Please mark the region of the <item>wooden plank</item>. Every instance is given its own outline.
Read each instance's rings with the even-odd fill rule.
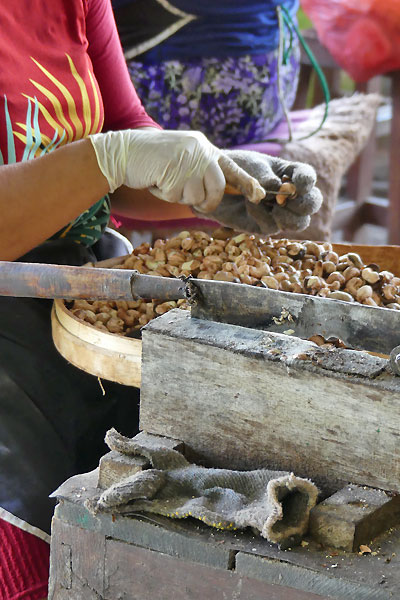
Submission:
[[[226,570],[209,567],[174,558],[146,549],[112,540],[106,540],[105,576],[107,583],[104,600],[114,600],[119,597],[128,600],[199,600],[320,600],[328,598],[315,593],[306,592],[285,586],[271,584]]]
[[[329,573],[323,573],[263,557],[247,554],[241,552],[237,554],[236,561],[237,572],[245,574],[249,577],[263,580],[269,583],[290,587],[310,593],[310,598],[315,592],[336,600],[389,600],[391,593],[384,589],[372,588],[360,582],[353,582],[340,578],[332,578]]]
[[[137,518],[108,513],[100,513],[94,517],[84,508],[82,499],[89,496],[86,491],[77,502],[64,501],[57,506],[56,511],[57,519],[93,532],[101,531],[102,535],[108,538],[116,539],[122,542],[148,548],[159,553],[198,564],[224,569],[229,569],[232,563],[232,557],[233,551],[229,545],[213,543],[213,538],[191,535],[191,531],[182,526],[179,520],[173,520],[160,517],[156,515],[141,515]]]
[[[387,361],[359,352],[344,350],[319,350],[310,342],[279,334],[191,319],[182,311],[172,311],[149,324],[143,331],[140,427],[147,432],[179,439],[206,465],[237,469],[269,467],[293,471],[336,489],[349,481],[359,484],[400,491],[400,416],[397,409],[400,396],[400,379],[385,372]]]
[[[64,522],[53,516],[52,530],[49,587],[48,600],[64,600],[68,599],[81,600],[98,600],[102,598],[104,586],[104,566],[105,538],[101,533],[84,530]]]

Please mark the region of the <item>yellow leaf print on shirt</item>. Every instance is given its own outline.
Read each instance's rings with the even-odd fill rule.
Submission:
[[[48,101],[46,107],[37,97],[21,94],[30,102],[37,106],[41,115],[54,131],[53,140],[41,133],[37,122],[32,123],[32,119],[27,119],[26,123],[17,122],[16,125],[23,131],[13,131],[13,134],[25,144],[26,149],[24,155],[28,152],[31,158],[35,157],[52,150],[59,146],[78,139],[86,137],[90,134],[98,132],[102,127],[99,95],[92,72],[88,70],[90,85],[89,91],[84,80],[79,73],[71,57],[66,53],[69,69],[79,88],[81,96],[81,110],[82,114],[78,116],[78,111],[74,97],[68,88],[35,59],[31,57],[36,66],[44,73],[49,80],[60,92],[59,97],[42,84],[31,78],[30,82],[38,89],[38,96],[43,95]],[[60,100],[61,96],[65,100],[68,111],[64,111],[63,106]],[[94,101],[94,111],[91,105],[90,96]],[[30,149],[26,148],[30,143]]]

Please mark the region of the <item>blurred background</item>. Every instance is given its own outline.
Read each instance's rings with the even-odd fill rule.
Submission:
[[[392,121],[394,117],[392,100],[398,76],[397,71],[375,76],[366,82],[358,83],[340,66],[319,39],[311,20],[300,7],[297,15],[300,29],[311,46],[326,76],[332,97],[340,97],[352,94],[356,91],[367,92],[379,92],[382,96],[382,105],[378,108],[375,127],[365,150],[346,174],[342,181],[333,228],[332,240],[337,242],[345,240],[375,245],[389,243],[389,195]],[[310,67],[307,57],[303,53],[299,87],[294,108],[311,107],[323,101],[322,94],[315,73]],[[353,203],[366,206],[358,215],[350,216]],[[400,157],[400,150],[395,149],[394,162]],[[376,211],[370,208],[374,205],[378,207]],[[391,242],[399,244],[399,238]],[[396,113],[396,121],[400,118]]]
[[[300,5],[294,0],[271,0],[264,5],[275,11],[277,5],[290,7],[299,6],[297,24],[307,46],[299,44],[294,31],[286,21],[280,32],[286,49],[295,37],[293,61],[300,61],[300,71],[293,76],[293,95],[289,86],[285,91],[288,111],[295,123],[296,116],[326,102],[318,72],[318,66],[327,80],[331,99],[352,98],[356,92],[381,95],[381,100],[372,122],[365,129],[372,132],[361,152],[353,150],[351,163],[336,171],[334,178],[339,181],[340,189],[328,193],[320,186],[330,207],[327,213],[320,211],[320,225],[305,231],[305,235],[313,239],[330,239],[335,242],[345,241],[366,244],[400,244],[400,85],[400,0],[359,0],[300,0]],[[148,112],[165,128],[200,129],[219,147],[241,147],[273,154],[268,145],[257,148],[232,138],[231,145],[222,137],[229,129],[229,111],[224,112],[224,103],[237,106],[237,100],[229,97],[233,88],[215,98],[216,106],[210,111],[219,117],[220,138],[212,126],[212,118],[204,120],[204,107],[198,106],[187,119],[174,116],[175,120],[163,122],[163,113],[172,113],[170,106],[175,101],[173,85],[168,89],[168,61],[179,37],[188,56],[182,54],[179,65],[187,69],[191,66],[190,57],[197,61],[195,44],[188,50],[185,45],[185,31],[190,31],[190,23],[169,38],[143,51],[143,44],[132,44],[132,31],[137,28],[136,15],[132,19],[131,6],[138,5],[138,0],[114,0],[114,10],[131,77]],[[183,225],[172,229],[131,222],[121,219],[120,231],[130,238],[134,246],[158,236],[165,237],[177,230],[191,228]],[[289,76],[285,70],[287,63],[283,61],[276,77],[270,62],[267,80],[272,88],[280,78],[285,85]],[[142,73],[157,67],[160,90],[148,88]],[[285,144],[277,153],[283,157],[308,162],[309,146],[299,152],[298,158],[285,155]],[[229,69],[223,59],[216,58],[217,76],[229,76]],[[284,123],[282,108],[285,101],[278,102],[276,90],[271,105]],[[166,102],[167,97],[168,109],[157,113],[156,106]],[[262,72],[253,70],[254,83]],[[262,12],[261,5],[254,3],[254,11]],[[318,158],[309,161],[316,169]],[[255,142],[270,138],[262,135]],[[310,59],[309,48],[316,60]],[[197,10],[205,10],[206,3]],[[203,110],[203,122],[199,117]],[[323,222],[330,225],[324,229]],[[296,7],[291,16],[296,16]],[[264,118],[261,113],[259,123]]]

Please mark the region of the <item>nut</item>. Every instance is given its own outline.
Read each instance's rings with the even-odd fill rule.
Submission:
[[[306,241],[304,244],[306,251],[306,253],[314,256],[318,259],[320,259],[322,252],[322,248],[315,242],[310,241]]]
[[[380,273],[374,270],[370,267],[366,267],[361,271],[361,275],[362,277],[367,283],[372,285],[376,283],[380,280]]]
[[[356,267],[360,269],[364,268],[364,264],[360,256],[356,253],[349,253],[340,257],[339,256],[339,261],[342,262],[342,259],[351,263]]]
[[[170,310],[174,309],[177,305],[175,301],[167,301],[156,306],[154,310],[157,315],[161,315],[164,314]]]
[[[330,293],[328,297],[331,299],[340,300],[348,302],[353,302],[354,300],[352,296],[348,293],[343,291],[334,291]]]
[[[328,275],[332,273],[336,270],[336,266],[334,262],[325,260],[322,264],[323,270],[324,273],[328,274]]]
[[[355,299],[356,297],[357,291],[364,285],[364,281],[359,277],[354,277],[350,279],[349,279],[346,284],[345,291],[349,292]]]
[[[261,279],[262,282],[266,284],[268,288],[278,290],[279,288],[279,284],[277,280],[274,277],[270,276],[263,276]]]
[[[357,290],[356,294],[356,298],[358,302],[360,302],[364,303],[367,298],[372,298],[373,290],[371,286],[369,285],[363,285]]]
[[[305,288],[313,290],[318,291],[326,285],[324,280],[320,277],[315,276],[311,276],[307,278],[306,278],[304,284],[305,282]]]
[[[345,284],[346,280],[343,274],[337,271],[334,271],[334,272],[330,274],[326,280],[328,284],[330,284],[334,282],[339,282],[341,286]]]
[[[230,271],[225,271],[221,270],[216,272],[213,278],[214,280],[221,281],[234,282],[236,278],[234,274]]]
[[[344,300],[350,302],[354,300],[372,306],[381,306],[394,310],[400,310],[400,278],[374,264],[365,265],[359,255],[352,252],[338,256],[329,242],[318,243],[313,241],[291,241],[285,238],[277,240],[261,239],[256,236],[221,228],[212,236],[200,231],[183,231],[167,240],[157,239],[152,247],[147,243],[140,244],[123,262],[113,268],[136,269],[141,273],[166,277],[177,277],[190,274],[198,278],[265,286],[272,289],[318,296],[324,298]],[[170,303],[139,300],[113,302],[76,300],[71,309],[74,315],[101,330],[123,333],[139,329],[154,317],[177,306],[188,307],[185,300]]]
[[[276,201],[279,205],[284,206],[288,200],[294,199],[297,195],[297,191],[295,185],[288,181],[283,183],[282,184],[277,192],[281,192],[276,195]]]
[[[289,243],[287,247],[287,254],[293,258],[296,257],[300,257],[305,254],[305,249],[304,249],[302,244],[297,242],[293,242],[295,243]]]
[[[124,325],[124,321],[121,319],[117,317],[111,317],[106,324],[106,327],[110,333],[120,333],[123,331]]]
[[[356,267],[352,266],[348,266],[343,272],[343,276],[344,276],[346,281],[347,281],[355,277],[359,277],[360,275],[360,270]]]
[[[314,343],[319,346],[323,345],[325,342],[325,340],[323,336],[319,335],[314,335],[310,337],[309,336],[308,340]]]
[[[383,287],[382,292],[385,299],[393,303],[396,299],[396,294],[397,290],[396,286],[390,285],[392,284],[388,284]]]

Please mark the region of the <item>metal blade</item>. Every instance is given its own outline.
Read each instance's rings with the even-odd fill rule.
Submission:
[[[395,347],[400,345],[400,311],[274,290],[241,284],[201,279],[191,279],[185,280],[140,274],[136,271],[130,270],[12,262],[0,262],[0,295],[22,297],[105,300],[130,300],[137,297],[146,299],[171,300],[186,298],[192,303],[192,317],[282,333],[290,331],[291,335],[306,339],[318,333],[325,338],[333,337],[340,338],[348,347],[387,354]]]
[[[299,294],[279,291],[235,283],[201,280],[193,280],[193,285],[200,290],[196,305],[192,307],[192,317],[239,325],[281,333],[290,331],[292,335],[306,339],[317,333],[326,338],[332,337],[339,338],[350,348],[389,354],[394,347],[400,345],[400,311]]]

